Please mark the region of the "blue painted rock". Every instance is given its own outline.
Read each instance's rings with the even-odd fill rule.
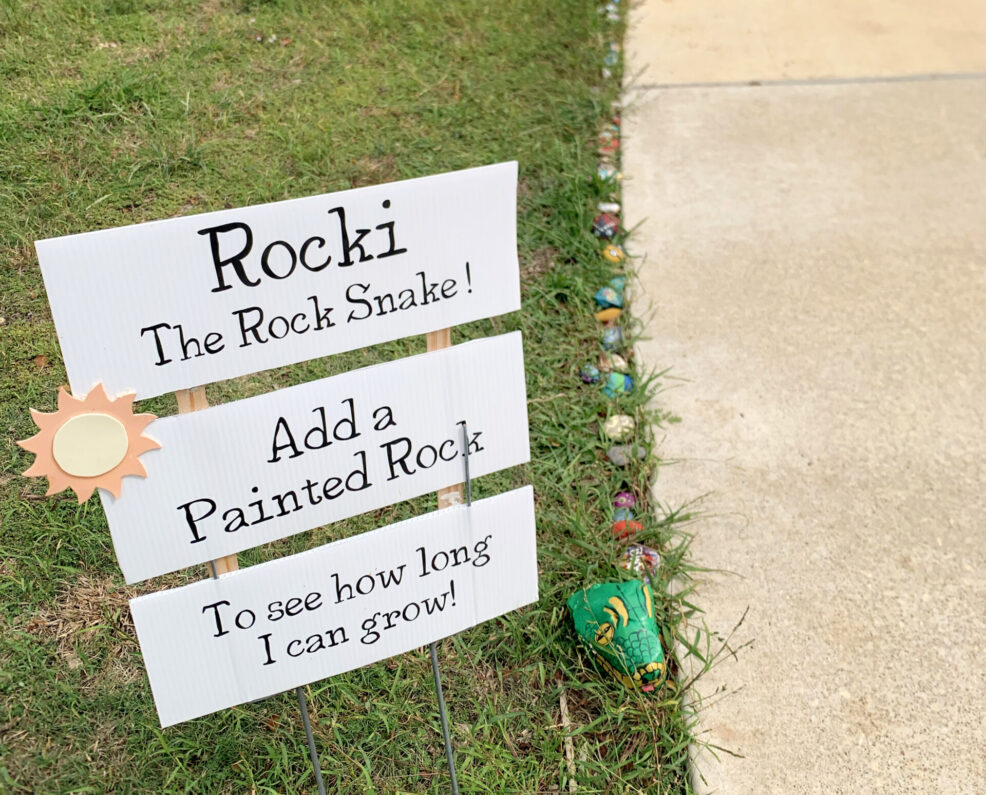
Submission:
[[[609,282],[609,286],[615,290],[621,293],[624,291],[627,283],[627,276],[614,276]]]
[[[614,521],[625,521],[634,519],[634,514],[627,508],[619,508],[614,511]]]
[[[590,364],[585,364],[580,370],[580,376],[583,382],[589,384],[598,383],[601,379],[601,374],[598,368],[594,365]]]
[[[617,326],[613,326],[605,329],[602,336],[602,344],[603,348],[609,351],[615,350],[622,346],[623,342],[623,335],[621,327]]]

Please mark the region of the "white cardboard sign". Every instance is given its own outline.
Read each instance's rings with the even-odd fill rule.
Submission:
[[[127,582],[133,582],[211,560],[464,481],[463,420],[467,427],[470,473],[476,477],[530,460],[522,343],[519,331],[333,376],[201,411],[154,420],[145,433],[162,446],[141,456],[147,478],[125,478],[119,499],[100,489],[116,553]]]
[[[506,313],[520,308],[516,231],[517,163],[511,162],[378,186],[38,241],[36,247],[72,392],[85,395],[99,381],[112,394],[133,390],[139,399]]]
[[[538,600],[533,492],[529,486],[494,497],[421,516],[315,549],[194,584],[133,599],[130,604],[160,720],[163,727],[338,674],[419,647]]]

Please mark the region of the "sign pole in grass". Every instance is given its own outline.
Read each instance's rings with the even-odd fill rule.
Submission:
[[[446,707],[443,693],[441,675],[437,655],[437,646],[433,641],[429,648],[436,694],[439,710],[442,730],[453,795],[458,795],[459,791]],[[460,483],[437,491],[439,509],[462,503],[463,488]],[[429,352],[451,347],[451,327],[426,334],[426,345]],[[463,441],[466,485],[470,498],[468,502],[471,506],[471,485],[469,481],[469,467],[468,462],[469,440],[467,426],[463,421]]]
[[[307,700],[303,686],[298,686],[296,691],[303,724],[305,730],[309,753],[315,776],[319,795],[326,795],[326,791],[320,767],[319,757],[313,734],[311,723],[307,706]]]

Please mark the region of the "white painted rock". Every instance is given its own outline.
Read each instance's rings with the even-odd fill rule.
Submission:
[[[631,436],[635,429],[635,421],[631,416],[623,414],[618,414],[610,417],[603,423],[603,430],[607,438],[616,441],[621,441]]]

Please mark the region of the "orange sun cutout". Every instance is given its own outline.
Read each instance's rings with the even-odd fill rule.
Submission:
[[[40,430],[38,434],[16,444],[36,455],[34,463],[22,475],[33,477],[47,476],[49,483],[48,496],[70,487],[74,490],[80,504],[89,498],[98,486],[119,497],[123,477],[129,475],[147,477],[147,472],[137,457],[148,451],[159,448],[161,444],[141,434],[156,417],[152,413],[133,414],[134,393],[127,393],[115,399],[109,397],[101,384],[97,384],[84,398],[75,398],[63,387],[59,388],[57,412],[45,413],[31,409],[32,418]]]

